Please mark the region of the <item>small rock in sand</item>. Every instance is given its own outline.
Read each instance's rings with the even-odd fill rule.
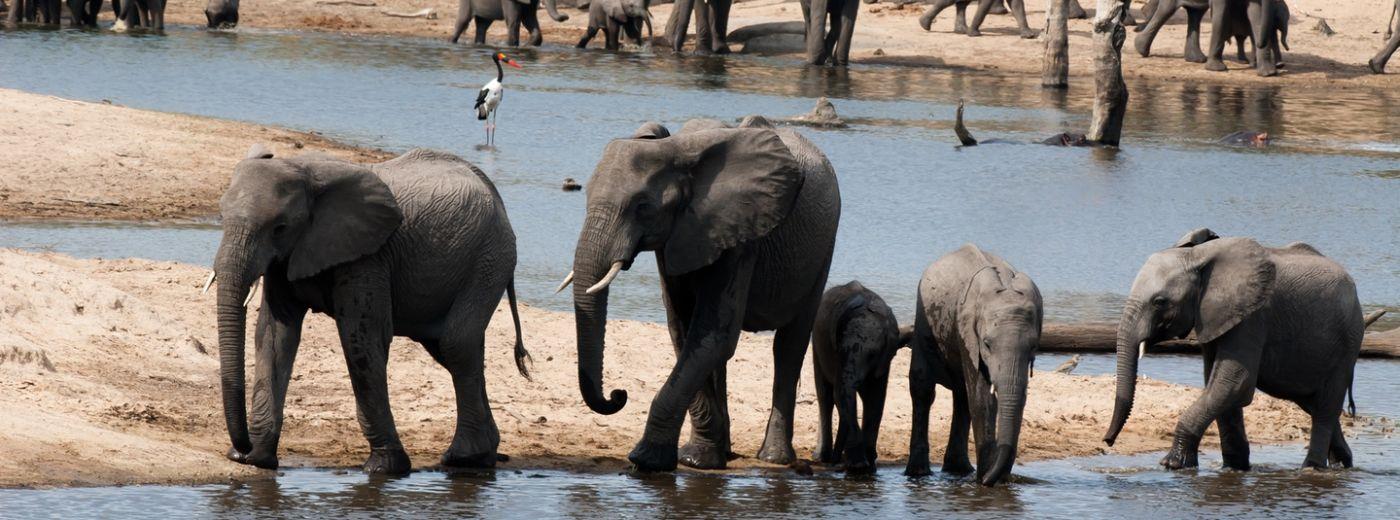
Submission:
[[[576,182],[574,178],[567,178],[563,181],[562,190],[565,191],[578,191],[582,189],[582,186]]]
[[[841,128],[847,125],[837,114],[833,104],[825,97],[820,97],[817,102],[816,105],[810,113],[791,118],[789,121],[796,124],[801,124],[811,126],[831,128]]]

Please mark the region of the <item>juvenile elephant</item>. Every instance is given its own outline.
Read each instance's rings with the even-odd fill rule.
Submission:
[[[824,155],[802,135],[751,117],[735,129],[716,122],[692,121],[675,136],[655,122],[644,126],[631,138],[609,142],[587,187],[587,211],[575,252],[574,269],[565,283],[573,280],[580,386],[584,401],[595,413],[614,414],[626,404],[627,392],[618,389],[604,397],[602,374],[609,283],[643,251],[655,251],[676,365],[651,404],[644,436],[628,456],[640,471],[673,471],[678,461],[695,468],[724,468],[731,452],[725,364],[734,353],[740,331],[773,330],[774,373],[772,409],[759,459],[783,465],[795,461],[792,438],[796,388],[831,259],[840,212],[840,197],[835,173]],[[687,407],[691,420],[691,441],[678,452],[677,446]]]
[[[1249,470],[1249,446],[1244,427],[1244,407],[1251,404],[1256,388],[1270,395],[1297,403],[1313,419],[1304,467],[1326,468],[1330,460],[1350,468],[1353,459],[1338,422],[1343,403],[1352,382],[1364,327],[1355,285],[1344,268],[1300,241],[1281,248],[1267,248],[1246,237],[1220,238],[1204,227],[1186,234],[1174,246],[1151,255],[1135,278],[1117,331],[1117,391],[1112,421],[1104,439],[1111,446],[1127,421],[1133,405],[1139,360],[1151,344],[1193,334],[1202,347],[1205,371],[1205,390],[1177,421],[1172,449],[1160,463],[1170,469],[1196,467],[1199,442],[1212,420],[1218,425],[1225,467]]]
[[[942,471],[960,474],[974,471],[968,457],[968,433],[971,425],[977,451],[976,480],[990,487],[1008,476],[1015,461],[1026,396],[1028,379],[1040,341],[1043,315],[1042,299],[1035,282],[1000,258],[969,244],[935,261],[925,271],[920,283],[911,348],[910,389],[914,409],[907,475],[929,475],[928,421],[936,384],[949,388],[953,395],[953,413]]]
[[[455,44],[473,20],[476,24],[474,43],[480,45],[486,43],[486,34],[493,21],[504,20],[507,26],[507,44],[512,47],[520,45],[520,29],[522,24],[529,33],[529,45],[538,46],[542,44],[542,35],[537,15],[541,0],[459,0],[459,11],[452,35],[448,40]],[[544,0],[544,5],[548,15],[558,22],[568,21],[568,16],[557,11],[556,0]]]
[[[820,416],[817,460],[826,464],[843,463],[848,472],[872,472],[875,465],[879,430],[885,402],[890,363],[902,343],[897,321],[892,311],[880,296],[855,280],[844,285],[831,288],[822,297],[812,335],[815,384]],[[834,405],[839,415],[839,427],[833,446],[832,427],[832,409]],[[864,418],[857,422],[856,396],[860,397]]]
[[[624,33],[638,45],[642,47],[641,29],[644,24],[647,31],[647,43],[653,38],[651,17],[647,0],[593,0],[589,7],[589,23],[585,34],[577,44],[577,48],[586,48],[587,44],[601,28],[605,35],[605,48],[614,51],[620,49],[619,40]]]
[[[1252,26],[1247,19],[1235,18],[1230,23],[1230,37],[1234,40],[1237,47],[1237,58],[1243,63],[1254,65],[1256,57],[1255,42]],[[1284,67],[1282,50],[1290,50],[1287,43],[1288,27],[1291,20],[1291,12],[1284,0],[1275,0],[1275,7],[1273,11],[1273,28],[1275,41],[1279,45],[1274,49],[1275,66],[1279,68]]]
[[[727,41],[727,24],[732,0],[676,0],[667,23],[666,36],[674,52],[681,52],[685,43],[692,13],[695,17],[696,33],[695,51],[700,54],[726,54],[730,52]]]
[[[937,0],[919,19],[920,26],[926,31],[931,30],[932,24],[938,15],[949,6],[956,6],[955,33],[976,37],[981,35],[980,28],[986,16],[992,9],[994,5],[1001,5],[1001,0],[979,0],[978,9],[973,19],[971,26],[967,25],[965,17],[966,6],[973,0]],[[1030,28],[1026,19],[1024,0],[1009,0],[1011,12],[1018,22],[1021,37],[1029,39],[1037,36],[1038,32]],[[1070,17],[1077,18],[1087,16],[1074,0],[1071,3]],[[1083,16],[1074,16],[1076,13]]]
[[[1395,4],[1392,8],[1386,34],[1388,41],[1368,63],[1370,70],[1376,74],[1382,74],[1388,61],[1398,48],[1400,50],[1400,25],[1396,22],[1397,14],[1400,14],[1400,0],[1396,0]]]
[[[812,65],[823,65],[829,61],[834,65],[844,65],[848,63],[852,37],[860,3],[856,0],[799,0],[804,17],[806,54],[807,62]]]
[[[237,26],[239,19],[239,0],[209,0],[206,6],[205,11],[207,23],[207,27],[211,29],[232,28]]]
[[[494,466],[499,437],[488,403],[484,378],[484,333],[504,292],[508,294],[516,332],[515,359],[523,375],[525,358],[514,294],[515,238],[502,201],[488,178],[475,166],[453,155],[419,149],[380,164],[366,166],[312,154],[279,160],[257,145],[236,168],[232,181],[220,202],[223,236],[213,267],[219,283],[217,304],[223,408],[231,441],[230,460],[265,468],[275,468],[285,398],[306,312],[323,312],[336,320],[357,405],[359,423],[372,449],[363,469],[370,473],[405,474],[411,466],[396,431],[387,392],[386,363],[391,338],[404,335],[420,343],[452,376],[457,402],[456,433],[441,462],[450,466]],[[263,297],[255,331],[257,363],[253,390],[251,437],[245,408],[244,349],[246,304],[253,283],[261,277]]]
[[[1184,53],[1186,61],[1206,64],[1205,69],[1213,71],[1227,71],[1222,58],[1226,39],[1237,33],[1247,32],[1251,34],[1256,50],[1269,58],[1255,60],[1256,72],[1263,77],[1277,74],[1277,64],[1282,60],[1278,50],[1277,25],[1280,15],[1277,10],[1286,8],[1282,0],[1150,0],[1144,7],[1144,15],[1148,17],[1147,25],[1137,28],[1142,31],[1134,40],[1135,49],[1144,57],[1149,56],[1151,45],[1161,27],[1173,16],[1178,8],[1186,8],[1188,17],[1188,30]],[[1200,24],[1208,8],[1212,13],[1210,54],[1203,54],[1200,47]],[[1240,24],[1247,24],[1247,29],[1241,28]]]

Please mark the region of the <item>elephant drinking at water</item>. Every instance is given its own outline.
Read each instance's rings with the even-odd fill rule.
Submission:
[[[357,405],[360,426],[372,449],[363,469],[371,473],[406,474],[411,464],[396,432],[387,391],[386,364],[391,338],[404,335],[418,342],[451,373],[457,401],[456,433],[441,462],[450,466],[494,466],[499,435],[489,408],[484,378],[484,333],[505,291],[508,295],[516,332],[515,359],[523,375],[527,354],[521,341],[514,294],[515,237],[497,190],[479,169],[456,156],[418,149],[381,164],[365,166],[312,154],[280,160],[257,145],[236,168],[231,184],[220,201],[223,235],[213,267],[216,280],[221,382],[225,417],[232,444],[228,458],[263,468],[276,468],[284,404],[306,312],[324,312],[336,321]],[[262,279],[263,291],[255,332],[256,359],[250,432],[245,402],[244,351],[247,304],[255,281]]]
[[[840,199],[835,172],[821,151],[796,131],[773,127],[760,118],[749,118],[738,128],[728,128],[718,122],[692,121],[675,136],[655,122],[642,127],[631,139],[612,140],[605,148],[587,188],[587,210],[575,253],[572,281],[577,333],[579,388],[588,407],[600,414],[614,414],[626,404],[628,393],[619,389],[604,397],[602,376],[609,286],[620,271],[628,269],[641,251],[655,251],[676,365],[651,404],[644,435],[628,456],[638,469],[670,471],[680,462],[696,468],[724,468],[731,452],[725,364],[732,357],[741,331],[773,330],[774,375],[771,412],[759,459],[784,465],[796,460],[791,441],[797,384],[831,260],[840,212]],[[683,449],[676,449],[687,408],[691,419],[691,439]]]
[[[1139,271],[1123,310],[1117,334],[1117,391],[1112,422],[1104,440],[1112,446],[1133,408],[1139,360],[1150,345],[1193,333],[1202,347],[1205,373],[1205,390],[1177,421],[1172,448],[1160,464],[1170,469],[1197,467],[1199,443],[1211,421],[1218,425],[1224,466],[1241,470],[1249,470],[1249,446],[1244,427],[1244,408],[1251,403],[1256,389],[1296,403],[1311,416],[1310,440],[1303,466],[1323,469],[1332,461],[1350,468],[1353,459],[1338,420],[1352,381],[1364,327],[1355,285],[1345,269],[1303,242],[1280,248],[1267,248],[1246,237],[1220,238],[1204,227],[1185,235],[1172,247],[1153,254]]]

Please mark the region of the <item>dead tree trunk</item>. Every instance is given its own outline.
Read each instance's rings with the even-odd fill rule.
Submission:
[[[1096,90],[1090,129],[1087,137],[1089,141],[1108,146],[1118,146],[1129,95],[1122,73],[1121,52],[1126,36],[1123,21],[1128,9],[1129,0],[1098,0],[1096,17],[1093,28],[1093,36]]]
[[[1042,74],[1042,88],[1067,88],[1069,70],[1067,13],[1070,0],[1050,0],[1050,5],[1048,9],[1048,20],[1045,36],[1045,45]]]

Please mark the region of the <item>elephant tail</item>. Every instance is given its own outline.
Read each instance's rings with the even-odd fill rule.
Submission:
[[[506,288],[515,334],[516,340],[514,348],[514,358],[519,373],[529,381],[532,381],[528,367],[533,361],[523,342],[522,330],[519,316],[513,276]]]
[[[1354,375],[1353,380],[1348,389],[1348,413],[1349,417],[1354,418],[1356,417],[1356,406],[1354,400]]]

